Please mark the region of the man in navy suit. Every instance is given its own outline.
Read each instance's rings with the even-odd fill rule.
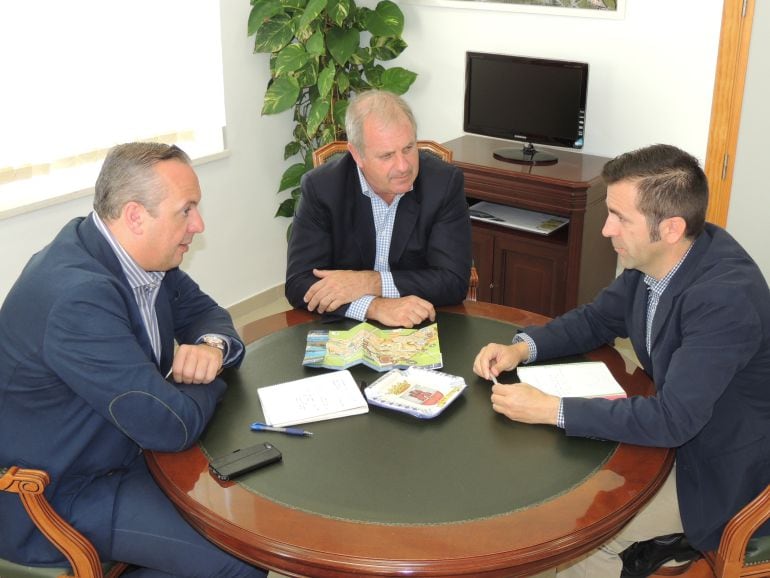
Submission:
[[[389,92],[373,90],[361,94],[351,100],[345,117],[349,153],[304,174],[301,184],[302,194],[294,219],[289,244],[285,294],[291,305],[330,316],[377,320],[384,325],[410,327],[435,318],[435,306],[460,303],[467,293],[471,262],[471,229],[461,170],[417,149],[415,120],[411,110],[401,98]]]
[[[658,494],[612,541],[577,563],[559,570],[558,576],[620,576],[622,564],[618,554],[634,542],[683,531],[691,544],[700,551],[716,550],[726,522],[770,483],[770,292],[765,278],[745,250],[723,229],[705,222],[708,194],[707,178],[694,157],[672,146],[655,145],[616,157],[605,166],[602,176],[608,185],[607,204],[609,213],[602,233],[611,240],[625,271],[591,303],[575,309],[541,327],[526,327],[510,345],[490,344],[478,352],[473,371],[487,379],[525,363],[584,352],[620,338],[629,338],[639,361],[656,385],[657,395],[616,400],[552,397],[524,384],[492,386],[492,409],[515,421],[558,425],[570,436],[592,437],[639,445],[676,448],[676,469]],[[770,534],[767,524],[759,533]]]
[[[0,464],[45,469],[52,479],[45,493],[55,510],[93,543],[102,559],[124,561],[139,567],[129,574],[134,577],[264,577],[266,572],[249,566],[214,546],[187,524],[152,479],[142,455],[142,450],[179,451],[191,446],[206,426],[227,386],[218,376],[223,366],[238,366],[245,352],[228,313],[202,292],[194,281],[178,268],[194,237],[205,229],[198,207],[202,195],[188,156],[176,146],[148,143],[133,143],[114,147],[105,160],[95,188],[94,213],[69,222],[49,245],[31,258],[0,309],[0,440]],[[0,557],[27,565],[65,565],[65,560],[30,521],[16,496],[3,493],[0,498]]]

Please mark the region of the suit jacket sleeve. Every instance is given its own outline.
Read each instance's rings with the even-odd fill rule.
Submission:
[[[651,361],[644,352],[645,369],[653,378],[658,393],[652,397],[635,396],[620,400],[564,398],[566,434],[574,436],[591,437],[654,447],[680,447],[695,437],[711,419],[715,406],[735,377],[756,353],[762,339],[761,321],[756,309],[749,305],[750,299],[736,296],[737,287],[728,285],[703,284],[693,286],[681,294],[668,315],[659,304],[659,313],[667,325],[664,342],[656,344]],[[623,325],[632,324],[640,329],[637,341],[643,342],[644,312],[646,308],[646,291],[638,272],[626,272],[594,302],[557,319],[542,328],[533,328],[530,334],[538,346],[538,360],[589,350],[629,334]]]
[[[116,278],[89,278],[78,287],[73,287],[59,298],[50,311],[43,354],[47,364],[72,390],[98,413],[143,448],[162,451],[179,451],[192,445],[203,431],[226,387],[220,378],[209,384],[179,385],[167,382],[142,345],[144,328],[131,310],[133,297]],[[205,318],[212,318],[211,327],[231,335],[232,327],[228,328],[220,312],[185,274],[171,272],[171,304],[164,304],[159,293],[159,324],[168,308],[174,310],[178,319],[177,333],[185,340],[207,326]]]

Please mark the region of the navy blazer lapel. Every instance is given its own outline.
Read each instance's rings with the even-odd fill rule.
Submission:
[[[401,198],[398,207],[391,240],[389,256],[389,265],[391,266],[399,262],[408,242],[417,223],[419,214],[419,206],[416,195],[416,190],[405,193]]]
[[[168,286],[167,281],[170,273],[169,271],[160,287],[155,306],[158,325],[161,348],[161,358],[159,361],[159,367],[164,371],[171,367],[173,360],[174,324],[172,310],[172,301],[179,298],[179,293]]]
[[[138,342],[150,359],[156,362],[153,350],[132,289],[112,248],[93,222],[90,215],[80,222],[78,228],[78,235],[86,250],[118,280],[126,292],[125,300],[127,303],[131,324]]]
[[[644,275],[640,274],[638,278],[638,282],[633,302],[632,319],[631,327],[629,329],[630,338],[635,347],[635,351],[643,368],[652,376],[651,357],[646,350],[646,315],[648,295],[648,287],[644,281]]]
[[[662,331],[666,321],[673,307],[674,301],[683,290],[691,284],[691,280],[702,256],[710,244],[710,237],[702,233],[695,243],[664,291],[658,303],[653,321],[651,336],[651,348],[654,346]]]
[[[363,194],[358,176],[358,171],[354,168],[348,180],[348,190],[352,192],[350,216],[351,221],[349,229],[353,231],[352,240],[358,247],[363,269],[373,269],[376,256],[376,235],[370,198]]]

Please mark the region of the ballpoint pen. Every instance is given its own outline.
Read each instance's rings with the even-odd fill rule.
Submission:
[[[262,431],[282,433],[295,436],[313,436],[312,432],[311,432],[297,428],[285,427],[277,427],[258,422],[253,422],[249,428],[253,431]]]

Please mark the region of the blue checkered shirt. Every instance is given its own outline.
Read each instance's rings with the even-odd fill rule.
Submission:
[[[395,220],[398,205],[403,195],[397,195],[390,205],[384,202],[370,187],[360,169],[357,169],[363,194],[370,199],[375,229],[376,241],[376,252],[373,270],[378,271],[381,275],[382,297],[389,298],[398,298],[402,296],[396,287],[389,266],[388,259]],[[368,308],[375,297],[374,295],[365,295],[353,301],[347,309],[346,316],[361,321],[365,320]]]

